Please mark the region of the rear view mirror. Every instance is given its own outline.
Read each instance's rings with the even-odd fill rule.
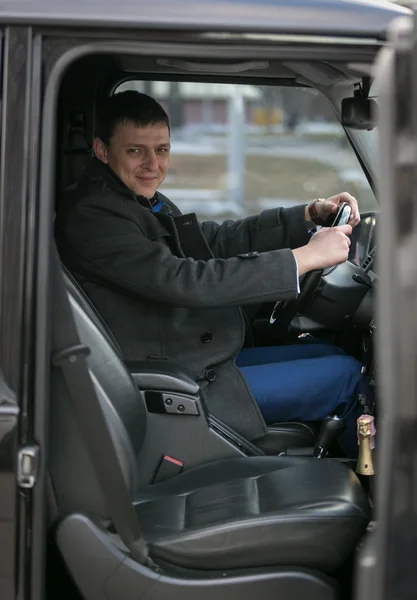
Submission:
[[[377,108],[377,103],[369,97],[369,92],[371,88],[371,78],[368,76],[362,78],[362,82],[355,84],[356,89],[353,93],[353,98],[345,98],[342,102],[342,126],[354,129],[372,129],[376,126]]]
[[[345,98],[342,102],[342,124],[343,126],[359,130],[372,130],[376,125],[376,117],[377,105],[375,100],[366,97],[356,92],[354,98]]]

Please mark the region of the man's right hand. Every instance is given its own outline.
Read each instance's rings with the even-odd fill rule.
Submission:
[[[351,242],[349,238],[352,232],[352,228],[349,224],[332,228],[322,228],[312,236],[308,244],[292,251],[298,263],[298,271],[300,276],[309,271],[316,270],[321,270],[345,262],[348,257],[350,244]]]

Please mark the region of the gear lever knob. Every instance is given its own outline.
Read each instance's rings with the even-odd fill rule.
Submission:
[[[322,421],[316,444],[314,448],[313,455],[316,458],[322,458],[326,456],[330,447],[333,442],[346,428],[346,424],[343,418],[342,418],[335,415],[327,417]]]

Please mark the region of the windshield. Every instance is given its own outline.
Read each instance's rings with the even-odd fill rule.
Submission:
[[[196,212],[199,218],[220,221],[229,218],[235,219],[257,214],[263,210],[279,206],[288,207],[306,203],[313,198],[328,197],[345,190],[357,198],[362,212],[377,209],[376,201],[362,167],[328,99],[316,90],[303,87],[218,84],[195,82],[160,82],[127,81],[115,91],[134,89],[153,95],[164,107],[170,116],[172,153],[169,171],[161,190],[185,212]],[[354,132],[360,134],[361,152],[373,152],[372,132]]]
[[[377,126],[371,130],[352,130],[348,129],[348,132],[354,142],[355,146],[367,168],[369,169],[371,176],[374,181],[376,180],[377,172],[379,141],[379,130]],[[380,87],[379,82],[375,79],[372,83],[368,96],[378,104]]]

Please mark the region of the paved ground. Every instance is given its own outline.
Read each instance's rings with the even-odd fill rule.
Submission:
[[[246,154],[257,155],[314,159],[337,168],[351,168],[360,167],[351,147],[344,147],[337,141],[324,141],[316,142],[312,139],[307,140],[294,137],[284,137],[277,142],[263,142],[259,140],[248,138],[246,144]],[[227,154],[228,150],[228,143],[227,138],[204,137],[195,141],[191,140],[186,141],[173,139],[172,146],[172,154],[197,155],[201,156]]]

